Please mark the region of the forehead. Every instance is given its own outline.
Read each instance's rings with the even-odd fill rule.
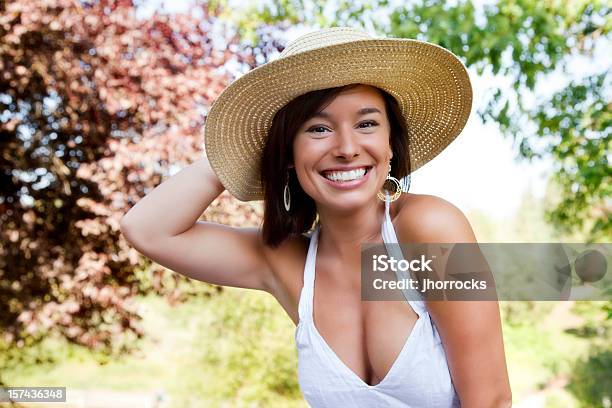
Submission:
[[[346,107],[349,105],[353,105],[357,107],[361,107],[361,105],[370,105],[384,108],[384,100],[379,90],[374,87],[366,85],[361,85],[346,89],[339,93],[324,110],[334,109],[340,106]]]

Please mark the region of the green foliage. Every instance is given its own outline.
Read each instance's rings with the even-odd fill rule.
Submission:
[[[571,381],[567,388],[577,397],[581,408],[599,407],[608,406],[612,398],[612,377],[610,373],[612,370],[612,350],[609,346],[607,349],[599,349],[593,350],[585,360],[581,360],[574,368]]]
[[[573,306],[572,311],[575,315],[580,316],[584,319],[584,323],[579,329],[573,332],[577,335],[594,338],[594,342],[601,346],[608,346],[609,337],[612,332],[612,318],[610,317],[611,305],[612,302],[606,301],[576,301]]]
[[[612,194],[612,171],[609,165],[608,158],[612,145],[612,112],[606,100],[605,89],[611,89],[607,73],[587,77],[579,81],[572,82],[565,88],[554,94],[550,101],[542,105],[529,115],[539,124],[538,138],[556,138],[559,142],[550,148],[550,155],[554,158],[557,169],[552,179],[561,188],[561,197],[572,197],[571,200],[560,200],[555,211],[548,214],[548,218],[562,233],[580,229],[585,220],[591,221],[590,241],[609,238],[612,231],[609,203],[606,202]],[[529,153],[536,150],[529,145]]]
[[[228,289],[227,293],[208,302],[207,307],[211,312],[205,326],[201,325],[201,336],[196,336],[192,349],[192,358],[201,366],[214,367],[214,375],[209,375],[203,385],[200,379],[194,379],[202,392],[224,401],[232,401],[236,404],[263,403],[266,407],[280,397],[299,400],[301,396],[297,382],[295,346],[293,338],[293,325],[284,314],[275,299],[267,294],[234,290]]]
[[[568,351],[569,347],[574,345],[569,338],[559,336],[558,331],[542,330],[530,323],[515,325],[504,325],[504,343],[508,368],[513,395],[518,397],[540,389],[544,388],[550,379],[563,373],[568,373],[571,369],[572,360],[577,357]],[[516,401],[521,399],[515,398]]]
[[[507,301],[501,303],[500,309],[504,322],[515,327],[526,326],[536,327],[542,322],[551,311],[556,304],[553,302],[524,301]]]

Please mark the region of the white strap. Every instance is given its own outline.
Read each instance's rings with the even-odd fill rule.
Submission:
[[[381,231],[381,233],[388,255],[398,260],[404,259],[392,222],[390,214],[389,196],[387,192],[387,199],[385,202],[385,215]],[[426,306],[420,293],[416,289],[408,288],[401,290],[405,298],[419,316],[426,311]],[[402,270],[396,270],[396,277],[398,280],[405,279],[410,279],[411,277],[408,273]]]
[[[312,309],[314,286],[315,270],[316,254],[318,245],[319,225],[317,225],[311,236],[309,246],[305,263],[303,281],[304,279],[303,288],[300,297],[298,308],[298,312],[300,321],[312,319]]]

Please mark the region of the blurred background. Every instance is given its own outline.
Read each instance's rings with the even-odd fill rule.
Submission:
[[[129,246],[119,232],[119,218],[147,192],[204,153],[202,131],[208,109],[223,89],[240,75],[278,55],[289,41],[317,28],[343,25],[361,28],[374,35],[428,40],[452,51],[467,65],[474,87],[474,109],[465,130],[443,153],[412,175],[410,192],[438,195],[464,210],[480,242],[609,242],[612,236],[610,151],[612,122],[610,73],[612,54],[610,3],[602,1],[503,0],[325,1],[287,0],[232,1],[32,0],[0,0],[0,383],[12,386],[67,386],[69,393],[68,407],[307,407],[298,386],[293,324],[270,294],[234,288],[223,288],[187,279],[147,260]],[[508,365],[515,407],[612,407],[612,309],[609,301],[523,302],[500,302]],[[241,203],[224,192],[203,215],[204,219],[235,226],[258,226],[261,220],[262,203]]]

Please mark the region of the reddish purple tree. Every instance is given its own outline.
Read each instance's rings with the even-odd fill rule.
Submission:
[[[150,264],[125,242],[119,231],[119,219],[137,200],[161,182],[173,166],[183,166],[204,154],[202,130],[208,107],[233,77],[223,68],[228,61],[251,69],[258,53],[266,56],[276,46],[242,47],[234,30],[219,19],[220,10],[201,3],[188,14],[170,15],[156,14],[145,20],[137,18],[135,5],[129,0],[82,2],[74,0],[0,0],[0,309],[0,331],[6,344],[25,345],[52,330],[79,344],[112,351],[117,338],[128,332],[139,336],[138,315],[129,301],[133,295],[153,291],[176,301],[184,292],[186,278]],[[258,224],[261,214],[248,204],[240,203],[224,192],[206,213],[206,218],[232,225]],[[133,271],[147,271],[138,278]]]

